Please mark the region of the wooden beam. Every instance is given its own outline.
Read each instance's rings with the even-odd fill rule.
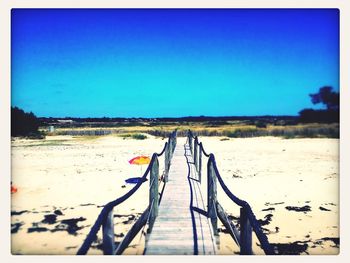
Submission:
[[[127,248],[130,243],[141,229],[147,222],[148,217],[149,213],[149,208],[147,208],[127,233],[124,238],[115,251],[116,256],[117,255],[121,255],[126,248]]]
[[[168,176],[170,165],[171,144],[171,140],[170,137],[166,147],[165,152],[165,176],[164,181],[167,182],[168,182]]]
[[[227,215],[225,211],[221,205],[217,201],[217,210],[218,216],[220,220],[223,224],[227,230],[238,246],[240,246],[239,239],[240,241],[240,234],[239,232],[233,223],[229,220]]]
[[[240,210],[240,222],[241,226],[240,241],[241,246],[240,253],[242,255],[251,255],[253,254],[252,249],[252,229],[248,216],[247,211],[243,206]]]
[[[201,182],[202,166],[202,144],[200,144],[199,147],[199,154],[198,169],[198,178],[200,184]]]
[[[213,165],[213,156],[211,156],[208,161],[208,185],[208,193],[207,195],[208,215],[211,221],[213,229],[214,234],[218,236],[217,223],[217,216],[216,209],[215,205],[217,201],[216,197],[217,195],[217,188],[215,172]]]
[[[198,138],[196,135],[194,142],[193,158],[195,167],[196,169],[197,172],[198,170],[198,161],[197,157],[198,151]]]
[[[149,204],[150,210],[149,223],[149,227],[148,231],[151,232],[155,219],[158,215],[158,210],[159,196],[158,192],[159,176],[159,167],[158,158],[155,158],[153,163],[152,166],[150,175]]]
[[[113,218],[114,220],[113,208],[108,214],[106,218],[106,220],[102,226],[103,236],[103,251],[104,255],[111,255],[113,254],[115,249],[114,230],[114,223]]]

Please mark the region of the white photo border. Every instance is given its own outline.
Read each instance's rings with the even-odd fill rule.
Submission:
[[[349,201],[350,171],[350,146],[349,139],[350,135],[349,118],[350,97],[349,90],[350,69],[349,65],[350,57],[350,41],[349,37],[350,29],[350,2],[339,0],[209,0],[142,0],[27,0],[1,0],[0,5],[0,113],[1,118],[0,139],[0,200],[1,204],[0,217],[0,258],[2,262],[69,262],[113,262],[117,261],[128,262],[142,261],[153,262],[161,262],[165,260],[173,262],[183,261],[200,262],[214,261],[229,262],[236,259],[240,262],[265,262],[278,262],[282,260],[288,262],[349,262],[350,253],[347,247],[350,243],[349,211],[350,207]],[[11,255],[10,210],[11,196],[10,192],[11,164],[10,128],[11,85],[10,72],[11,67],[10,52],[11,42],[10,31],[11,8],[338,8],[340,12],[340,93],[341,99],[340,104],[341,108],[340,121],[340,188],[340,254],[335,256],[237,256],[212,256],[121,256],[117,258],[109,256],[37,256]]]

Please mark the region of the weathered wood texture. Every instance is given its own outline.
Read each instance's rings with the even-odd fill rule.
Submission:
[[[109,214],[108,212],[108,215],[106,219],[106,223],[103,226],[103,251],[105,255],[110,255],[114,254],[115,247],[114,238],[114,232],[113,213],[113,208]]]
[[[216,250],[216,238],[213,234],[209,220],[206,216],[192,210],[190,206],[191,202],[191,192],[190,183],[192,188],[192,195],[193,205],[201,210],[206,210],[205,203],[201,195],[200,186],[196,180],[188,179],[189,169],[185,155],[185,150],[184,146],[185,142],[184,138],[179,138],[175,150],[171,163],[168,180],[158,212],[158,216],[155,220],[152,231],[147,237],[145,254],[152,255],[194,255],[198,250],[198,254],[215,254]],[[187,147],[186,153],[190,164],[190,178],[198,178],[191,154]]]
[[[246,209],[242,207],[240,210],[240,220],[241,226],[240,241],[241,247],[240,254],[243,255],[251,255],[253,254],[252,249],[252,227],[249,221],[249,220]]]
[[[151,231],[156,217],[157,217],[158,213],[158,202],[159,198],[158,194],[159,166],[158,160],[156,157],[155,160],[152,166],[150,174],[150,184],[149,188],[150,192],[149,197],[150,213],[149,220],[149,229],[147,230]]]
[[[213,163],[209,161],[208,164],[208,174],[207,178],[208,186],[207,192],[208,191],[207,199],[208,211],[208,215],[211,220],[214,232],[217,236],[218,232],[217,227],[217,213],[216,209],[217,197],[217,177],[216,179]]]
[[[117,248],[114,252],[114,254],[119,255],[121,255],[126,248],[127,248],[129,244],[146,223],[150,212],[149,208],[147,208],[134,224]]]
[[[216,205],[218,216],[218,217],[221,221],[225,227],[238,246],[240,246],[240,233],[236,227],[231,220],[228,219],[228,216],[222,206],[217,202]]]

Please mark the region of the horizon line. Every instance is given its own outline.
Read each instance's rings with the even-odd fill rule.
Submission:
[[[120,117],[122,116],[114,117],[109,117],[105,116],[99,117],[90,117],[92,116],[84,117],[75,117],[71,116],[59,117],[54,117],[50,116],[50,117],[43,116],[39,116],[36,118],[44,118],[65,119],[69,118],[74,119],[90,119],[88,118],[95,119],[105,119],[103,118],[112,119],[171,119],[192,118],[242,118],[246,117],[250,118],[255,117],[297,117],[300,115],[290,115],[286,114],[278,115],[264,114],[262,115],[222,115],[218,116],[210,115],[191,115],[176,117],[172,116],[144,117],[139,116],[137,117]]]

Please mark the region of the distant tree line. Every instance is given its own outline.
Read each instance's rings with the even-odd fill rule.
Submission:
[[[73,120],[76,124],[79,123],[116,123],[118,124],[123,122],[134,123],[141,126],[157,125],[170,124],[177,124],[177,122],[202,122],[206,121],[214,125],[222,125],[226,123],[226,121],[244,121],[251,120],[249,121],[266,120],[264,119],[273,120],[295,120],[297,116],[281,116],[266,115],[262,116],[225,116],[221,117],[203,116],[172,117],[152,118],[115,118],[104,117],[100,118],[95,118],[87,117],[89,118],[66,117],[61,118],[45,117],[40,117],[39,119],[43,124],[47,124],[56,123],[60,120]],[[146,121],[148,124],[141,123]]]
[[[309,94],[310,97],[313,104],[322,104],[327,108],[325,109],[317,110],[309,108],[301,110],[299,113],[299,121],[305,123],[317,122],[318,123],[334,123],[339,122],[339,111],[340,97],[339,92],[333,91],[333,88],[329,86],[326,86],[319,89],[318,93],[313,94]]]
[[[11,136],[28,136],[37,137],[41,135],[38,130],[40,123],[39,119],[31,112],[29,113],[24,112],[23,110],[17,107],[11,107]]]
[[[207,127],[217,127],[228,124],[227,121],[238,120],[243,121],[247,124],[254,125],[258,128],[266,128],[267,124],[278,125],[294,125],[299,122],[304,123],[339,123],[339,103],[340,99],[339,92],[333,91],[332,87],[326,86],[319,89],[318,93],[310,94],[309,95],[313,104],[323,104],[325,109],[316,110],[310,108],[304,109],[299,112],[299,117],[295,116],[224,116],[220,117],[202,116],[191,116],[176,118],[110,118],[106,117],[100,118],[74,118],[69,117],[61,118],[38,118],[31,112],[27,113],[17,107],[11,107],[11,136],[27,136],[38,137],[42,136],[38,129],[40,125],[50,125],[54,124],[63,127],[84,127],[88,124],[90,127],[111,126],[154,126],[174,124],[185,124],[188,122],[206,122]],[[66,120],[68,119],[73,120],[75,123],[58,123],[58,120]]]

